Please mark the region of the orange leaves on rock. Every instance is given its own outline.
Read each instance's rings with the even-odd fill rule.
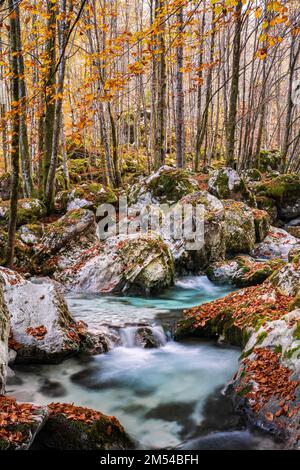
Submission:
[[[247,358],[243,360],[245,367],[245,375],[242,381],[242,385],[240,385],[238,391],[242,389],[246,384],[253,383],[257,384],[254,391],[253,387],[245,396],[251,400],[252,409],[257,413],[271,398],[275,397],[280,400],[279,404],[280,408],[276,411],[275,416],[278,417],[289,413],[289,406],[287,402],[295,400],[295,392],[300,382],[295,380],[289,380],[292,372],[288,367],[283,366],[280,362],[280,353],[276,353],[266,348],[255,348],[255,359],[251,360]],[[272,413],[267,412],[264,417],[269,421],[273,421],[274,417]],[[292,416],[298,411],[292,411]]]
[[[33,328],[35,327],[31,327],[27,328],[26,333],[31,336],[32,336],[38,340],[43,340],[46,334],[47,334],[47,330],[45,326],[44,325],[40,325],[40,326]]]
[[[20,424],[28,424],[32,423],[33,419],[33,415],[36,408],[34,405],[28,404],[18,404],[14,398],[6,396],[0,396],[0,438],[9,442],[18,443],[25,441],[26,435],[22,432],[14,430],[14,426]]]
[[[194,319],[194,328],[204,327],[208,321],[213,320],[218,317],[220,321],[224,320],[228,315],[233,321],[234,326],[241,328],[254,326],[258,322],[263,323],[267,321],[273,321],[279,319],[288,312],[288,307],[293,298],[283,294],[272,286],[269,282],[266,282],[259,286],[249,287],[237,292],[233,292],[225,297],[209,303],[204,304],[186,311],[186,317]]]

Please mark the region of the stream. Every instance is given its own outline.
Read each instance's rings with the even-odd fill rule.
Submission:
[[[94,329],[113,326],[119,333],[119,340],[108,353],[90,357],[82,356],[71,358],[58,365],[25,365],[13,367],[16,375],[10,380],[7,392],[19,400],[45,404],[55,401],[71,403],[99,410],[107,414],[116,416],[141,449],[169,448],[190,449],[264,449],[277,448],[277,444],[268,437],[245,428],[238,417],[232,413],[230,404],[221,392],[236,370],[240,353],[239,349],[220,345],[212,341],[190,340],[175,342],[171,339],[175,322],[182,316],[183,309],[222,297],[233,289],[229,286],[215,286],[204,276],[191,276],[177,280],[176,285],[155,298],[77,295],[67,297],[70,310],[75,318],[86,322]],[[151,349],[143,349],[136,344],[135,335],[137,324],[151,325],[153,334],[161,347]]]

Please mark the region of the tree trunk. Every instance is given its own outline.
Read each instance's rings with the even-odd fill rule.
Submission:
[[[176,85],[176,166],[180,168],[184,167],[184,105],[183,82],[183,73],[182,69],[183,65],[183,37],[182,37],[184,25],[183,20],[183,7],[181,7],[177,15],[178,29],[178,43],[176,51],[177,55],[177,62]]]
[[[13,266],[15,243],[15,237],[17,218],[18,195],[19,183],[19,135],[20,129],[19,104],[19,81],[18,58],[18,44],[17,37],[18,33],[17,28],[16,16],[11,14],[9,22],[10,22],[9,39],[10,44],[11,70],[12,75],[11,84],[12,115],[11,130],[12,134],[11,143],[12,184],[10,202],[10,211],[8,229],[8,238],[6,256],[6,263],[9,268]],[[8,0],[8,6],[11,13],[18,5],[17,0]]]

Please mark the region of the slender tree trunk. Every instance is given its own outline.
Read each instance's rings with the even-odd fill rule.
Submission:
[[[8,229],[8,238],[6,256],[6,263],[8,267],[12,267],[14,258],[15,242],[15,237],[17,218],[18,195],[19,183],[19,148],[20,140],[19,136],[20,128],[19,101],[19,81],[18,58],[18,43],[17,38],[18,34],[16,16],[11,14],[9,22],[10,22],[9,39],[10,44],[11,66],[11,71],[12,75],[11,84],[12,112],[12,117],[11,130],[12,134],[11,141],[11,153],[12,175],[12,183],[10,201],[10,211]],[[11,13],[18,5],[17,0],[8,0],[8,6]]]
[[[19,87],[19,93],[20,103],[22,107],[20,114],[20,151],[22,172],[23,180],[24,194],[27,198],[31,196],[33,187],[31,171],[31,161],[30,156],[28,134],[26,118],[27,114],[27,94],[25,80],[25,71],[23,54],[22,47],[20,16],[19,6],[15,8],[17,35],[18,53]]]
[[[229,112],[226,133],[226,141],[227,153],[226,162],[227,166],[233,167],[234,165],[235,136],[237,111],[238,95],[240,68],[241,46],[242,17],[242,9],[243,5],[242,0],[239,0],[235,10],[235,28],[233,48],[232,69],[231,87],[229,105]]]
[[[165,53],[166,55],[165,36],[165,27],[163,11],[165,6],[165,0],[158,0],[157,5],[156,14],[158,15],[159,31],[157,39],[159,51],[157,68],[158,72],[157,85],[157,118],[156,127],[157,125],[156,134],[156,157],[155,159],[157,168],[164,164],[166,151],[165,146],[165,130],[166,122],[165,118],[166,112],[166,60]]]
[[[177,55],[176,88],[176,166],[180,168],[184,167],[184,104],[183,81],[183,73],[182,69],[183,65],[183,37],[182,37],[184,25],[183,18],[183,7],[181,7],[177,15],[178,29],[177,33],[178,35],[178,43],[176,51]]]

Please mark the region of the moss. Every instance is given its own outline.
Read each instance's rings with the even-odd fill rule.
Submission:
[[[295,193],[300,194],[300,176],[296,174],[284,174],[271,179],[264,182],[259,185],[256,190],[257,194],[275,199],[281,199]]]
[[[285,351],[284,357],[287,359],[290,359],[294,357],[298,359],[300,358],[300,346],[298,346],[296,347]]]
[[[251,355],[254,349],[253,347],[249,349],[245,351],[244,350],[239,359],[241,360]]]
[[[258,345],[262,343],[267,336],[267,332],[265,331],[261,332],[257,337],[257,339],[256,344]]]
[[[242,397],[246,395],[251,392],[253,387],[252,384],[247,384],[247,385],[240,390],[239,390],[237,394],[238,394],[238,396]]]
[[[280,345],[276,345],[274,349],[274,352],[277,354],[281,354],[282,352],[282,346]]]
[[[295,340],[300,340],[300,320],[299,323],[298,321],[295,329],[293,333],[293,338],[297,339]]]

